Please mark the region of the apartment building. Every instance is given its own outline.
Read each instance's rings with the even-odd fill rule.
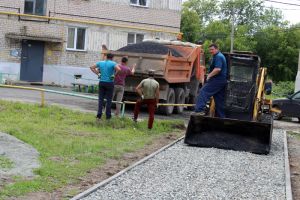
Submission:
[[[116,50],[128,44],[137,43],[147,39],[159,38],[162,39],[175,39],[180,30],[180,12],[182,0],[0,0],[0,72],[2,80],[6,78],[17,80],[35,82],[53,83],[61,85],[70,85],[74,80],[74,75],[82,75],[82,82],[93,83],[97,82],[97,77],[89,71],[89,67],[100,59],[102,45],[106,45],[109,50]]]

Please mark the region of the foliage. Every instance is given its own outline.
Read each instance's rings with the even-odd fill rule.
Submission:
[[[199,39],[200,27],[200,23],[199,18],[196,12],[195,11],[185,8],[182,10],[181,21],[181,32],[184,32],[183,39],[185,41],[195,42]]]
[[[12,161],[6,157],[0,155],[0,169],[11,169],[13,166],[14,165]]]
[[[286,81],[288,82],[278,82],[277,84],[273,84],[272,89],[272,99],[276,98],[280,98],[285,97],[288,95],[290,95],[294,93],[294,89],[295,83],[291,81]]]
[[[284,29],[274,26],[265,29],[255,34],[255,40],[257,41],[256,50],[257,54],[262,58],[262,65],[268,67],[268,72],[272,79],[272,80],[276,82],[281,81],[294,81],[297,73],[298,57],[299,51],[298,49],[299,47],[296,41],[300,41],[300,29],[294,28]]]
[[[30,192],[45,191],[52,191],[65,185],[75,183],[79,177],[83,177],[89,170],[101,166],[109,159],[119,159],[124,153],[136,151],[142,148],[147,144],[171,132],[177,133],[179,137],[182,134],[176,128],[184,122],[178,121],[155,121],[153,129],[148,132],[147,125],[147,120],[136,124],[129,118],[114,118],[109,121],[104,120],[102,123],[96,123],[94,115],[69,110],[58,107],[49,107],[41,108],[37,105],[30,105],[0,101],[0,131],[14,136],[37,149],[40,154],[41,167],[35,171],[36,178],[28,180],[21,177],[16,177],[14,183],[1,187],[0,195],[0,199],[13,196],[19,196]]]
[[[234,24],[234,50],[245,51],[251,51],[256,53],[260,56],[263,66],[268,67],[268,73],[274,82],[283,81],[294,81],[297,73],[297,66],[300,44],[300,23],[290,27],[288,22],[283,20],[282,12],[278,9],[265,7],[263,0],[222,0],[217,1],[207,0],[190,0],[183,4],[183,10],[193,11],[198,14],[199,19],[200,27],[192,24],[193,20],[186,20],[182,21],[182,27],[187,24],[197,30],[189,29],[182,29],[183,33],[194,37],[186,37],[186,41],[197,41],[197,37],[203,41],[205,49],[212,42],[217,43],[220,47],[221,51],[229,51],[230,47],[231,37],[230,38],[232,23]],[[206,62],[210,57],[206,49]]]

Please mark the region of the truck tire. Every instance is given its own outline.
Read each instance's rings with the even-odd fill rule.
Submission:
[[[162,103],[174,104],[175,102],[175,93],[173,88],[169,88],[168,92],[167,99],[166,101],[162,101]],[[160,113],[167,115],[171,115],[173,113],[174,107],[175,106],[161,106],[159,107]]]
[[[178,104],[184,104],[185,102],[185,96],[184,89],[182,88],[175,88],[175,103]],[[178,114],[181,114],[183,112],[184,108],[184,106],[177,106],[174,108],[174,112]]]
[[[194,104],[196,103],[197,95],[198,97],[199,87],[201,87],[198,80],[197,80],[195,76],[192,76],[191,78],[191,82],[190,82],[188,87],[190,90],[190,92],[187,98],[186,99],[186,103],[189,104]],[[187,106],[187,110],[193,110],[196,108],[193,106],[189,106],[188,108]]]

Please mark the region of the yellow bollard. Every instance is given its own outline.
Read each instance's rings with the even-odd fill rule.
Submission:
[[[41,107],[44,107],[45,105],[45,96],[44,91],[41,91]]]

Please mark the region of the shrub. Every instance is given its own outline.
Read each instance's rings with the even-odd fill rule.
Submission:
[[[275,84],[273,84],[272,92],[272,96],[275,98],[281,97],[285,97],[286,96],[294,93],[294,91],[295,83],[291,81],[288,81],[284,82],[279,82]]]

